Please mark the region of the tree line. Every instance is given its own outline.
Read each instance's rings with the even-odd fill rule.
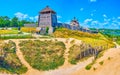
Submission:
[[[34,22],[33,22],[25,20],[20,20],[16,17],[10,18],[7,16],[0,16],[0,27],[21,27],[25,25],[23,24],[27,24],[36,23]]]

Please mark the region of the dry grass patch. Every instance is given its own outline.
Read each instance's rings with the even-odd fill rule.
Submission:
[[[57,68],[62,65],[63,65],[64,61],[65,60],[63,56],[65,48],[65,46],[63,42],[58,41],[54,41],[50,40],[50,41],[47,40],[43,41],[37,40],[31,41],[33,40],[29,40],[27,41],[23,41],[19,44],[21,48],[22,53],[23,51],[24,56],[27,61],[32,67],[37,69],[40,70],[48,70]]]

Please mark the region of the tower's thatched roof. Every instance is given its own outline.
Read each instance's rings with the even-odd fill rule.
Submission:
[[[55,14],[57,13],[48,6],[45,7],[47,8],[45,8],[39,12],[42,14],[47,13],[51,13]]]

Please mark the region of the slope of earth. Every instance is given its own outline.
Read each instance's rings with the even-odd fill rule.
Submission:
[[[92,75],[120,75],[120,46],[116,45],[118,46],[116,48],[112,48],[106,51],[102,57],[97,60],[95,64],[94,64],[90,70],[86,70],[85,68],[80,69],[77,71],[76,71],[70,75],[89,75],[87,74]]]

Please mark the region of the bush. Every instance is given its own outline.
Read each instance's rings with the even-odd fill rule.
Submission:
[[[112,57],[108,57],[108,60],[112,59],[110,58]]]
[[[93,70],[95,71],[96,69],[94,66]]]
[[[102,61],[98,63],[101,65],[103,65],[104,61]]]
[[[72,58],[69,62],[72,64],[76,64],[77,62],[77,60],[73,59]]]
[[[92,64],[88,64],[85,68],[86,70],[90,70],[92,66]]]

